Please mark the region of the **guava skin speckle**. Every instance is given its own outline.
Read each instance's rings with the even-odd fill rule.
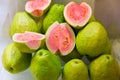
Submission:
[[[58,21],[59,23],[63,23],[65,20],[64,21],[63,11],[65,6],[61,4],[56,4],[52,5],[46,16],[43,21],[43,26],[44,34],[50,26],[55,22]]]
[[[17,12],[15,15],[11,24],[9,34],[11,38],[15,33],[24,33],[26,31],[36,32],[40,32],[40,31],[38,27],[36,22],[25,12]]]
[[[12,43],[8,45],[5,49],[2,55],[2,63],[4,68],[9,72],[13,74],[15,74],[23,71],[27,69],[30,65],[31,60],[32,56],[33,55],[29,54],[21,53],[14,43]]]
[[[110,45],[109,38],[107,34],[107,32],[102,24],[96,21],[92,21],[94,22],[90,22],[88,25],[84,26],[86,27],[84,28],[78,32],[76,39],[76,47],[78,51],[81,55],[89,55],[87,56],[94,58],[92,57],[96,57],[100,55],[101,54],[110,53],[111,49],[112,48],[108,45]]]
[[[89,79],[87,66],[86,65],[82,60],[78,59],[73,59],[71,60],[64,65],[63,72],[62,76],[63,80],[88,80]]]
[[[36,80],[58,80],[59,77],[61,72],[61,64],[59,58],[55,55],[49,51],[44,49],[40,49],[42,50],[37,51],[33,57],[31,63],[30,67],[30,71],[32,75],[35,79]]]
[[[112,55],[106,54],[104,55],[102,55],[95,59],[90,63],[89,72],[90,70],[90,76],[91,80],[119,80],[119,67],[118,63],[114,58]]]

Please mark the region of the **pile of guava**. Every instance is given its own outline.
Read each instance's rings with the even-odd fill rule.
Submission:
[[[28,68],[30,68],[31,76],[36,80],[58,80],[61,75],[62,80],[89,80],[87,79],[94,80],[119,80],[120,74],[120,69],[118,63],[115,58],[111,55],[111,43],[108,35],[106,30],[101,22],[95,18],[90,5],[88,3],[84,2],[79,3],[72,1],[66,4],[66,5],[58,3],[53,3],[53,1],[51,0],[28,0],[25,5],[25,11],[21,12],[17,12],[14,17],[9,29],[9,35],[13,42],[9,44],[8,45],[4,50],[2,56],[2,63],[4,68],[9,72],[15,74],[19,73],[26,70]]]

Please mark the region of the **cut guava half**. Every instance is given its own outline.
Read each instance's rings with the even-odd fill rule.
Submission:
[[[63,56],[68,54],[74,49],[75,45],[75,35],[71,27],[66,23],[61,23],[60,25],[60,23],[56,21],[56,22],[53,23],[48,29],[46,33],[46,45],[49,50],[53,53],[54,53],[54,54],[58,52],[62,55],[63,55]]]
[[[82,3],[78,4],[74,2],[69,2],[65,7],[64,11],[64,15],[65,19],[71,26],[76,28],[80,28],[86,25],[89,20],[90,19],[92,14],[92,10],[90,6],[90,5],[85,2],[80,2]]]
[[[46,10],[47,10],[51,3],[51,0],[30,0],[26,3],[25,8],[25,10],[33,16],[38,17],[42,16]]]
[[[26,31],[25,33],[17,33],[13,35],[13,41],[19,43],[23,43],[28,47],[31,49],[36,50],[41,46],[41,40],[42,40],[46,37],[42,34],[37,33],[33,32],[30,32]],[[21,45],[21,47],[22,47],[22,46]]]

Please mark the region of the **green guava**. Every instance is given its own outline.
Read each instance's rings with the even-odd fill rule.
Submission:
[[[82,3],[78,4],[75,2],[72,1],[70,2],[65,6],[64,13],[65,20],[73,27],[76,28],[80,28],[86,25],[88,22],[92,15],[92,10],[90,6],[90,5],[85,2],[80,2]]]
[[[31,54],[27,54],[21,53],[14,43],[9,44],[6,48],[5,48],[3,53],[2,56],[2,62],[3,66],[5,69],[6,70],[9,72],[14,74],[17,73],[21,72],[25,70],[30,66],[32,55]]]
[[[68,55],[70,53],[71,53],[75,46],[75,35],[71,27],[66,23],[61,23],[61,24],[57,22],[54,22],[48,29],[46,33],[46,45],[48,49],[49,50],[53,53],[55,54],[59,54],[58,53],[63,56]]]
[[[107,34],[107,32],[104,27],[100,22],[96,21],[91,21],[93,22],[87,23],[89,24],[84,27],[86,28],[84,28],[78,32],[77,36],[76,37],[76,47],[78,51],[81,55],[86,55],[92,58],[99,56],[100,54],[111,53],[111,49],[110,44],[111,46],[109,38]]]
[[[44,15],[45,13],[45,11],[46,13],[49,8],[51,4],[51,0],[31,0],[27,1],[27,2],[25,6],[25,8],[26,12],[27,12],[33,16],[36,17],[40,17]]]
[[[40,32],[40,31],[35,21],[25,12],[17,12],[14,17],[10,27],[10,31],[9,35],[12,37],[15,33],[24,33],[26,31],[36,32]]]
[[[78,59],[73,59],[71,60],[64,65],[63,72],[62,76],[63,80],[88,80],[89,79],[87,66],[86,65],[82,60]]]
[[[58,21],[60,23],[64,22],[63,9],[64,11],[64,5],[60,4],[56,4],[52,5],[45,18],[43,21],[43,28],[45,33],[49,27],[55,22]]]
[[[50,51],[44,49],[40,49],[42,50],[37,51],[33,57],[31,63],[30,67],[30,71],[35,80],[58,80],[59,77],[61,72],[61,64],[59,58],[55,55],[50,52]]]
[[[103,54],[105,55],[102,55],[91,62],[89,69],[90,74],[90,78],[92,78],[89,80],[119,80],[119,67],[118,63],[114,58],[113,56],[108,54]]]
[[[43,19],[44,21],[45,16],[43,16],[38,20],[37,24],[41,34],[42,32],[44,35],[43,23]]]
[[[25,33],[17,33],[13,35],[13,38],[12,38],[15,43],[15,44],[19,49],[21,52],[27,53],[31,53],[37,50],[42,47],[43,47],[44,43],[45,36],[44,35],[39,33],[31,32],[26,31]]]

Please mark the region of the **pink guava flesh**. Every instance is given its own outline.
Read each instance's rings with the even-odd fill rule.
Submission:
[[[37,17],[42,16],[45,9],[47,9],[51,2],[51,0],[31,0],[27,2],[25,6],[25,10],[29,13],[30,13],[34,16]]]
[[[74,2],[72,2],[68,3],[65,7],[64,12],[64,16],[66,20],[71,26],[75,27],[79,26],[80,27],[84,26],[89,20],[92,14],[92,9],[91,8],[87,3],[83,2],[80,4],[78,4]]]
[[[73,49],[75,45],[75,37],[74,33],[72,29],[67,23],[63,23],[59,24],[60,23],[56,22],[52,24],[46,33],[46,44],[48,48],[51,52],[55,53],[59,51],[61,54],[62,55],[66,55],[70,53]]]
[[[20,43],[24,43],[31,49],[38,49],[40,47],[41,41],[42,40],[46,37],[42,34],[37,33],[33,32],[29,32],[27,31],[24,33],[17,33],[13,35],[13,41]]]

